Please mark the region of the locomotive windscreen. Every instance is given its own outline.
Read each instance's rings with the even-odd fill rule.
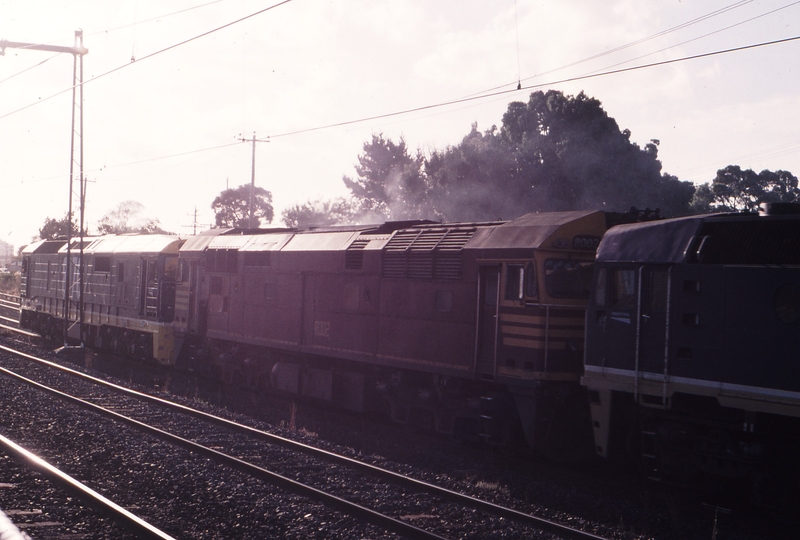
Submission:
[[[702,264],[782,265],[800,265],[800,219],[773,219],[755,218],[743,220],[708,220],[702,228],[700,235],[706,238],[698,248],[698,260]]]

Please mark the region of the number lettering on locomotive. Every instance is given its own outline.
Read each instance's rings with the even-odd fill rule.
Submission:
[[[330,337],[330,322],[326,321],[314,321],[314,335],[320,337]]]

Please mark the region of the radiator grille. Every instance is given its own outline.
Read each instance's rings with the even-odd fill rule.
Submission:
[[[446,228],[412,229],[398,231],[388,242],[383,253],[383,265],[382,276],[388,278],[402,278],[432,280],[460,280],[462,276],[462,249],[475,233],[476,228]]]

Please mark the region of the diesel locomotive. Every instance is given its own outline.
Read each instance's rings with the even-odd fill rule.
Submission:
[[[800,205],[768,205],[764,213],[715,214],[660,220],[596,211],[531,214],[506,222],[443,224],[417,221],[312,229],[215,229],[193,237],[127,235],[84,239],[84,324],[77,326],[79,294],[72,290],[65,304],[66,241],[43,241],[23,250],[22,327],[60,337],[66,314],[70,336],[88,345],[212,375],[226,381],[313,399],[356,411],[385,410],[396,422],[424,424],[438,431],[507,445],[520,440],[547,456],[580,456],[584,449],[603,457],[640,460],[648,477],[683,478],[701,473],[760,485],[779,474],[792,478],[785,466],[800,449]]]
[[[586,350],[582,383],[589,391],[596,449],[600,456],[626,455],[632,446],[641,457],[646,475],[656,478],[685,478],[703,474],[717,478],[746,480],[760,491],[779,480],[798,489],[797,455],[800,450],[800,204],[767,204],[764,213],[704,215],[614,227],[606,233],[596,256],[594,291],[587,309]]]
[[[480,436],[501,445],[523,437],[530,446],[552,455],[570,450],[576,432],[588,443],[589,419],[585,390],[581,388],[585,312],[596,248],[615,214],[582,211],[526,215],[508,222],[442,224],[427,222],[391,222],[376,226],[353,226],[308,230],[271,229],[255,230],[217,229],[183,240],[173,236],[117,236],[85,239],[83,325],[77,325],[78,292],[70,290],[71,308],[65,308],[63,279],[67,245],[64,241],[44,241],[24,249],[22,325],[36,331],[58,335],[64,313],[69,311],[70,335],[91,347],[112,350],[214,375],[224,380],[316,399],[361,412],[384,405],[395,422],[421,422],[441,432]]]

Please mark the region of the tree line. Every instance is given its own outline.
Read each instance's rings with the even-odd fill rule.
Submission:
[[[642,147],[631,141],[631,131],[620,128],[598,100],[585,95],[569,96],[557,90],[532,92],[527,102],[510,102],[500,124],[481,131],[475,123],[458,144],[427,152],[411,152],[402,136],[397,142],[378,133],[365,143],[355,165],[355,176],[341,178],[351,196],[330,200],[312,200],[285,209],[280,217],[286,227],[325,226],[350,223],[375,223],[387,220],[428,219],[447,222],[511,219],[530,212],[590,210],[628,211],[631,207],[658,209],[663,217],[673,217],[697,213],[755,210],[764,202],[800,202],[797,177],[785,170],[755,172],[732,164],[720,170],[712,181],[697,186],[664,172],[658,158],[659,140],[652,139]],[[223,191],[212,203],[218,227],[249,227],[250,184]],[[100,233],[163,232],[157,219],[131,224],[141,207],[139,203],[128,201],[102,218],[97,228]],[[274,217],[271,192],[256,186],[253,195],[253,226],[271,223]],[[65,233],[69,220],[48,220],[40,231],[41,239]]]

